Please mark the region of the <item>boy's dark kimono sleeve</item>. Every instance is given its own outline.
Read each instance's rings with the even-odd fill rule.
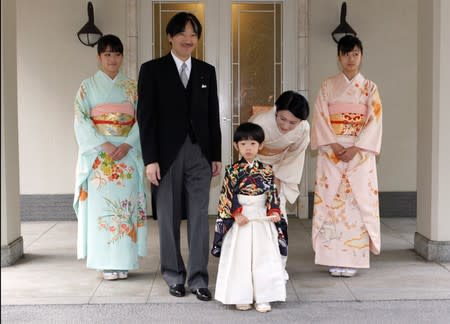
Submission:
[[[225,174],[219,200],[218,213],[216,220],[214,238],[211,253],[214,256],[219,257],[220,255],[222,243],[225,235],[234,223],[234,216],[238,214],[242,211],[242,207],[239,203],[236,190],[238,190],[236,184],[236,177],[232,177],[233,165],[225,169]]]

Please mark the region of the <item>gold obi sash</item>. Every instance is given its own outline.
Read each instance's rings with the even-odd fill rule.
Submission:
[[[121,103],[119,104],[107,104],[99,105],[95,107],[91,110],[91,119],[95,125],[98,132],[103,135],[114,136],[127,136],[135,122],[134,113],[134,109],[131,103]]]
[[[263,146],[263,148],[258,152],[260,155],[267,156],[272,156],[280,154],[283,152],[284,152],[285,148],[283,149],[268,148],[267,146]]]
[[[367,106],[362,104],[338,103],[337,104],[333,104],[328,107],[330,118],[331,125],[333,130],[336,135],[358,136],[365,123],[366,119],[367,110]]]

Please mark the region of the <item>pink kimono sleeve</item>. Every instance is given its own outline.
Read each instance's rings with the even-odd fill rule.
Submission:
[[[362,149],[373,152],[376,154],[380,153],[381,146],[382,132],[382,107],[380,98],[379,93],[377,87],[374,83],[370,81],[369,92],[367,116],[366,122],[354,145]]]
[[[322,146],[331,144],[337,142],[337,140],[331,126],[328,109],[328,101],[327,80],[322,85],[315,103],[312,125],[311,136],[311,149],[315,150]]]

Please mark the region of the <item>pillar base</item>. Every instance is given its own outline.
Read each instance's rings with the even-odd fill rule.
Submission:
[[[12,265],[16,263],[16,261],[22,257],[24,253],[23,246],[23,239],[21,235],[20,237],[15,240],[7,245],[8,246],[2,246],[1,249],[1,267],[11,266]]]
[[[415,231],[414,246],[415,250],[419,255],[423,257],[429,261],[446,262],[450,262],[450,241],[435,241],[431,240],[419,233]]]

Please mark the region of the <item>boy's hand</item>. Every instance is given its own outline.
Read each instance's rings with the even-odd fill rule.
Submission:
[[[281,183],[280,179],[279,179],[276,177],[274,177],[274,183],[279,192],[281,187]]]
[[[241,214],[238,214],[235,218],[236,223],[240,226],[242,226],[248,223],[249,221],[247,217]]]
[[[268,216],[271,220],[273,222],[279,222],[281,219],[280,215],[277,213],[273,213],[272,215]]]

